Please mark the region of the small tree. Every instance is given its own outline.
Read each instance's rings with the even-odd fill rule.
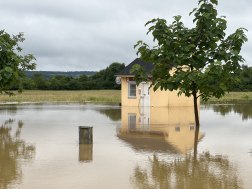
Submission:
[[[244,28],[237,29],[236,32],[226,37],[225,31],[227,23],[224,16],[217,18],[217,11],[214,6],[218,4],[218,0],[199,0],[199,8],[195,8],[189,15],[193,13],[195,17],[193,21],[196,24],[194,28],[187,29],[181,21],[181,16],[174,16],[175,20],[171,25],[167,25],[165,19],[154,19],[146,23],[146,25],[153,24],[149,29],[147,33],[151,32],[158,45],[151,49],[146,43],[138,41],[134,48],[138,47],[138,53],[145,62],[153,62],[155,68],[151,71],[152,79],[151,87],[153,86],[155,92],[159,87],[162,90],[178,90],[178,95],[184,94],[188,97],[193,96],[194,102],[195,120],[197,128],[199,125],[199,121],[197,105],[197,99],[201,96],[204,101],[208,101],[211,96],[219,98],[224,95],[230,83],[236,80],[236,74],[240,69],[240,63],[245,61],[240,54],[242,45],[247,39],[244,33]],[[146,81],[149,74],[140,65],[134,65],[131,71],[137,71],[135,77],[137,85],[142,81]],[[173,74],[169,71],[174,67]],[[214,84],[210,84],[211,82],[215,80]]]
[[[3,30],[0,30],[0,93],[4,92],[10,95],[13,95],[13,93],[9,91],[8,91],[14,84],[18,84],[18,87],[21,81],[20,77],[25,74],[24,73],[25,70],[31,70],[35,69],[36,65],[36,64],[31,62],[36,59],[35,58],[32,54],[24,55],[24,56],[17,54],[23,50],[19,45],[19,43],[24,41],[23,33],[19,33],[18,35],[13,35],[12,37],[7,33]],[[20,92],[22,92],[22,87],[19,87],[19,93]]]

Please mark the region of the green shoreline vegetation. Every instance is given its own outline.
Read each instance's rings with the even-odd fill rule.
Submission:
[[[47,91],[45,90],[26,90],[21,93],[16,92],[18,91],[14,91],[15,96],[10,96],[6,94],[0,94],[0,103],[11,103],[15,102],[19,103],[26,102],[83,102],[106,103],[121,103],[121,90],[92,90],[78,91],[62,90],[58,91],[52,90]],[[252,92],[230,92],[225,94],[225,96],[219,99],[215,98],[210,98],[209,103],[226,103],[234,101],[252,101]],[[200,102],[203,103],[205,102]]]
[[[7,94],[1,94],[0,97],[0,103],[6,103],[15,102],[19,103],[26,102],[86,102],[88,101],[98,103],[120,103],[121,101],[121,91],[119,90],[97,90],[75,91],[69,91],[71,90],[63,91],[59,91],[31,90],[26,90],[22,92],[24,93],[19,93],[16,91],[14,91],[15,96],[10,96]]]
[[[212,97],[210,98],[208,103],[229,103],[235,101],[252,101],[252,92],[225,92],[227,93],[223,97],[219,99]],[[200,102],[203,103],[205,102]]]

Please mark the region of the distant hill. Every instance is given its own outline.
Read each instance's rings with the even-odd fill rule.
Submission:
[[[37,72],[39,72],[43,74],[44,78],[44,79],[48,79],[53,76],[56,75],[60,75],[71,76],[75,78],[79,77],[80,75],[84,74],[88,76],[90,76],[96,73],[96,71],[65,71],[67,72],[61,71],[25,71],[27,77],[32,78],[33,78],[33,74]]]

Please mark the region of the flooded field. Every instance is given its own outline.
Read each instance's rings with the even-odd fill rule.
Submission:
[[[197,189],[212,188],[216,189],[223,188],[252,188],[252,103],[245,103],[218,105],[200,105],[200,128],[197,145],[195,143],[195,133],[193,107],[149,108],[133,108],[110,105],[79,104],[69,103],[54,103],[11,105],[0,105],[0,189],[46,189],[50,188],[57,189],[79,189],[83,188],[96,189],[123,189],[134,188],[149,189],[184,188]],[[93,126],[93,145],[79,144],[78,126]],[[198,154],[193,153],[196,145]]]

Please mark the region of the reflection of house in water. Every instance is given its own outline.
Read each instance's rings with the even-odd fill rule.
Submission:
[[[172,107],[166,108],[136,107],[123,107],[121,112],[122,116],[121,123],[122,121],[121,127],[118,133],[118,137],[132,146],[136,150],[142,150],[146,151],[180,153],[185,153],[192,149],[194,145],[195,129],[195,124],[194,111],[193,107]],[[205,135],[199,133],[199,140]]]

